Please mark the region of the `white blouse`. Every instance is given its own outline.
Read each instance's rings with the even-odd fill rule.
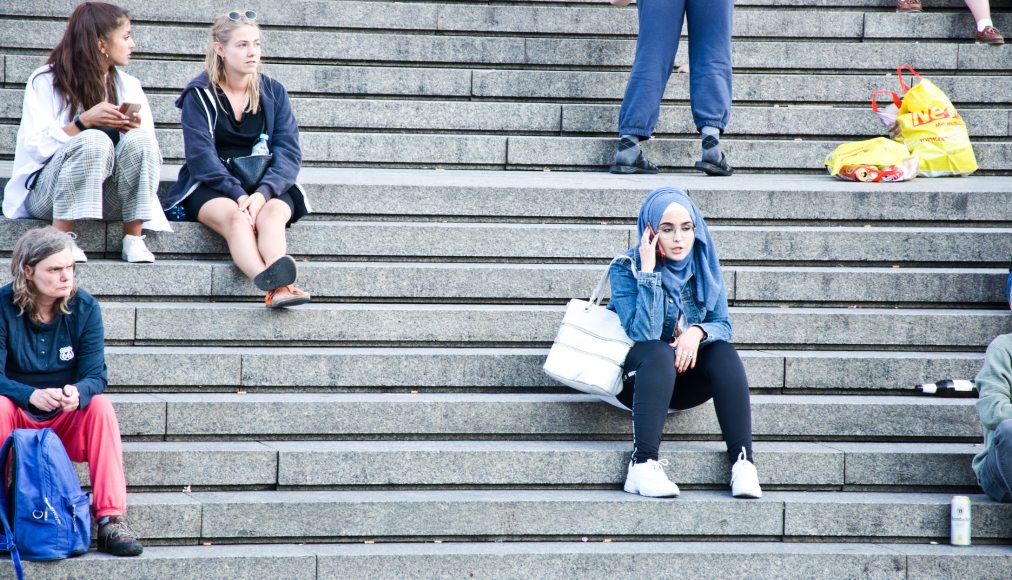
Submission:
[[[12,173],[10,179],[6,185],[2,209],[5,216],[13,219],[30,218],[25,205],[30,191],[26,186],[26,179],[39,169],[65,144],[72,138],[62,129],[72,121],[73,116],[53,87],[53,76],[49,74],[50,66],[46,65],[34,71],[30,77],[25,90],[21,122],[18,131]],[[154,137],[154,127],[152,111],[138,79],[119,70],[118,74],[117,92],[121,101],[141,104],[141,124],[138,130],[149,131]],[[152,202],[155,216],[151,221],[144,223],[144,228],[157,231],[172,231],[158,201],[156,197]]]

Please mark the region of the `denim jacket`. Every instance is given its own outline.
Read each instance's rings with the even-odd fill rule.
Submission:
[[[629,338],[638,343],[658,339],[670,342],[674,340],[675,329],[679,313],[673,300],[662,286],[660,272],[647,273],[637,272],[630,265],[631,258],[619,258],[612,262],[609,272],[611,295],[608,308],[618,314],[623,327]],[[723,284],[714,310],[706,311],[704,305],[696,299],[694,278],[690,277],[680,294],[683,307],[681,329],[684,330],[690,326],[699,326],[707,335],[700,344],[704,345],[719,340],[731,342],[732,326],[728,311],[726,292]]]

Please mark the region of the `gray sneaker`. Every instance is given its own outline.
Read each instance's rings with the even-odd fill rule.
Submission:
[[[98,549],[116,556],[139,556],[143,550],[143,546],[123,516],[111,516],[107,523],[98,527]]]

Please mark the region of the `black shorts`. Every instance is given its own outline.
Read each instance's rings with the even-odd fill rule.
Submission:
[[[199,185],[195,190],[180,203],[185,209],[188,221],[192,221],[196,222],[200,210],[204,204],[213,199],[220,198],[232,199],[227,195],[211,189],[205,185]],[[296,207],[290,191],[288,191],[272,199],[277,199],[285,203],[291,211],[291,216],[286,225],[290,225],[297,220]]]

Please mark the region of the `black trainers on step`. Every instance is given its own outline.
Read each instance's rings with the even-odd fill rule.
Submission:
[[[117,556],[139,556],[143,550],[143,546],[123,516],[111,516],[107,523],[98,527],[98,550]]]

